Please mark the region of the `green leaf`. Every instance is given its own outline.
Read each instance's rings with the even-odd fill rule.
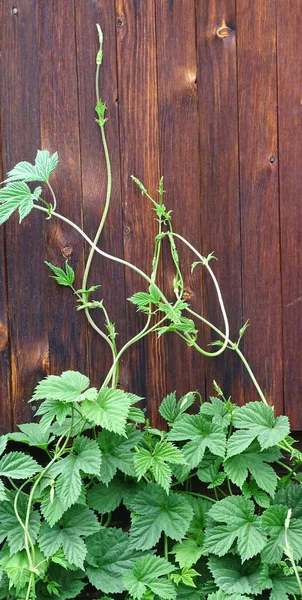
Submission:
[[[36,188],[33,194],[27,184],[23,182],[18,182],[16,183],[10,183],[0,190],[0,225],[7,221],[16,209],[19,208],[20,222],[31,210],[33,206],[33,200],[36,200],[41,188]]]
[[[134,407],[130,407],[128,415],[128,420],[134,421],[135,423],[139,423],[144,424],[146,419],[145,420],[145,416],[142,410],[138,408]]]
[[[42,514],[44,518],[51,527],[61,519],[63,515],[66,510],[65,506],[60,499],[58,495],[52,497],[52,493],[53,487],[49,489],[44,490],[42,494],[40,508]]]
[[[265,510],[261,518],[262,528],[269,538],[268,542],[262,552],[262,560],[266,563],[271,564],[275,564],[280,561],[283,555],[285,544],[285,522],[287,517],[288,509],[286,506],[276,505]],[[301,542],[302,538],[302,519],[291,518],[290,521],[287,536],[295,561],[299,561],[302,556],[302,546]]]
[[[77,570],[70,570],[70,565],[67,563],[69,567],[63,567],[59,564],[50,564],[49,569],[48,567],[46,581],[49,580],[56,582],[59,586],[60,596],[59,594],[58,600],[72,600],[78,597],[86,584],[82,581],[83,575],[83,571]],[[37,588],[36,592],[38,600],[50,600],[50,598],[55,600],[56,596],[50,596],[43,581],[37,581]]]
[[[246,498],[253,498],[258,505],[263,508],[268,508],[270,505],[270,499],[267,493],[266,493],[259,488],[254,480],[252,480],[248,483],[244,483],[242,487],[242,492]]]
[[[54,274],[53,278],[57,281],[58,284],[63,286],[72,287],[72,286],[74,282],[75,276],[74,270],[69,266],[67,261],[66,260],[65,267],[65,271],[62,269],[51,264],[50,262],[44,261],[45,263],[51,270]]]
[[[234,427],[242,429],[247,429],[249,434],[253,435],[253,439],[257,438],[262,450],[276,445],[284,439],[290,433],[289,419],[285,416],[280,416],[275,419],[273,408],[260,401],[257,402],[251,402],[242,407],[235,408],[233,414],[233,423]]]
[[[197,562],[203,553],[203,550],[197,543],[194,539],[185,539],[180,543],[176,543],[170,551],[170,554],[175,554],[175,559],[179,564],[181,568],[186,567],[190,567]]]
[[[278,478],[273,468],[267,464],[273,462],[279,458],[280,452],[277,448],[273,448],[261,451],[258,442],[254,441],[248,448],[241,453],[227,459],[224,463],[224,468],[227,475],[240,489],[247,478],[250,472],[259,488],[263,490],[272,496],[274,495],[276,489]]]
[[[97,426],[100,426],[108,430],[121,435],[125,435],[126,422],[131,404],[131,399],[126,392],[120,389],[102,388],[97,397],[96,401],[84,400],[82,403],[82,411],[85,418]]]
[[[8,434],[8,439],[11,440],[16,441],[27,444],[31,446],[37,447],[42,449],[46,449],[49,443],[53,438],[49,436],[49,432],[45,431],[41,428],[40,424],[34,423],[24,423],[26,424],[17,425],[21,432],[17,432]]]
[[[189,439],[191,441],[185,444],[182,449],[185,459],[191,468],[197,467],[204,455],[207,447],[214,455],[224,457],[226,442],[226,435],[221,431],[221,427],[212,423],[201,415],[184,415],[182,419],[176,421],[168,435],[168,439],[174,441],[181,441]]]
[[[293,594],[299,594],[300,591],[298,583],[295,576],[286,576],[282,573],[274,573],[270,576],[272,591],[270,595],[270,600],[290,600]]]
[[[137,311],[139,311],[143,312],[147,314],[151,313],[151,310],[150,305],[152,302],[152,298],[148,293],[142,292],[137,292],[132,296],[128,298],[128,302],[129,301],[137,307]]]
[[[226,594],[226,593],[222,591],[218,591],[208,596],[208,600],[253,600],[251,596],[248,596],[236,593],[237,594]]]
[[[174,392],[164,398],[159,408],[159,412],[162,417],[171,425],[193,404],[195,399],[195,395],[193,392],[189,392],[178,401],[176,399],[176,393]]]
[[[164,600],[172,600],[176,599],[176,590],[173,584],[166,576],[174,570],[174,566],[163,558],[156,556],[146,556],[137,560],[132,569],[125,574],[124,579],[124,585],[132,597],[138,600],[140,600],[145,592],[149,590]]]
[[[10,171],[8,173],[8,177],[3,183],[11,182],[16,181],[22,181],[27,182],[37,181],[36,176],[37,178],[37,173],[36,173],[34,165],[26,161],[21,161]]]
[[[222,464],[222,459],[211,455],[206,454],[200,463],[197,475],[200,480],[205,483],[209,483],[208,488],[211,489],[221,485],[224,481],[226,476],[224,472],[219,472]]]
[[[25,550],[10,555],[5,546],[0,559],[0,564],[3,568],[9,579],[10,592],[9,597],[10,597],[13,585],[17,597],[25,598],[26,588],[30,578],[30,573],[27,555]],[[38,560],[43,560],[44,556],[37,550],[37,556]]]
[[[7,435],[3,435],[1,436],[0,437],[0,456],[2,455],[6,448],[8,439]]]
[[[74,505],[63,515],[62,519],[51,528],[46,521],[42,523],[38,542],[41,550],[47,558],[54,554],[62,547],[66,558],[69,562],[82,569],[87,551],[86,545],[81,536],[89,536],[98,531],[100,527],[95,515],[91,510],[81,505]]]
[[[37,187],[31,195],[31,196],[24,200],[20,205],[18,211],[19,209],[19,223],[21,223],[24,218],[30,213],[34,205],[34,200],[38,200],[42,192],[42,188],[41,187]]]
[[[278,490],[273,500],[273,504],[280,504],[285,505],[288,509],[292,509],[292,517],[297,518],[302,517],[302,485],[292,484],[287,487],[279,490]]]
[[[32,396],[31,401],[45,399],[58,400],[62,402],[79,402],[82,398],[82,393],[89,387],[89,378],[76,371],[65,371],[60,376],[50,375],[38,383],[38,384]]]
[[[6,493],[6,489],[2,480],[0,480],[0,502],[5,501],[8,499]]]
[[[122,500],[123,494],[121,483],[117,477],[116,479],[111,481],[111,482],[108,488],[104,483],[100,483],[95,485],[88,490],[87,497],[87,503],[90,508],[97,511],[102,514],[107,513],[116,509],[120,504]]]
[[[17,518],[14,510],[15,492],[7,492],[9,502],[2,502],[0,505],[0,543],[7,539],[8,544],[10,551],[10,555],[25,548],[25,542],[24,531]],[[29,534],[34,544],[36,542],[40,526],[40,517],[38,511],[31,511],[29,521]],[[23,493],[18,495],[17,508],[19,515],[23,522],[25,522],[27,507],[27,500]]]
[[[187,536],[195,540],[199,546],[203,546],[205,536],[204,531],[206,520],[206,516],[209,510],[212,505],[212,502],[202,499],[189,496],[188,500],[193,510],[193,517],[187,532]]]
[[[19,479],[23,480],[31,477],[41,470],[40,465],[30,456],[22,452],[10,452],[2,457],[0,460],[0,476],[10,477],[14,479]]]
[[[142,433],[136,430],[132,425],[128,425],[125,432],[127,436],[123,436],[104,430],[98,435],[97,441],[102,453],[102,465],[99,478],[106,486],[113,479],[118,469],[126,475],[133,476],[134,470],[134,465],[133,458],[135,453],[134,448],[140,444],[142,439]]]
[[[205,402],[201,405],[200,410],[200,414],[207,415],[211,417],[214,424],[219,425],[223,430],[229,426],[231,420],[231,416],[227,406],[225,402],[216,397],[210,397],[210,402]]]
[[[85,474],[89,474],[99,476],[100,472],[102,456],[97,442],[84,437],[80,437],[75,439],[74,443],[72,447],[72,451],[67,457],[60,461],[61,473],[56,481],[55,490],[55,495],[57,494],[65,510],[77,502],[81,492],[82,482],[80,471]]]
[[[38,180],[46,182],[57,166],[58,162],[58,153],[56,152],[51,156],[48,150],[38,150],[35,161],[35,169],[38,176]]]
[[[73,408],[77,408],[77,410],[80,410],[79,406],[75,403],[71,403],[63,402],[56,400],[51,399],[43,401],[36,412],[36,416],[43,415],[40,421],[39,425],[42,432],[47,432],[49,429],[54,418],[59,425],[63,424],[67,416],[71,416]]]
[[[137,477],[139,481],[150,468],[154,476],[155,481],[164,488],[164,489],[168,494],[170,486],[172,475],[170,467],[166,463],[184,464],[185,462],[184,458],[180,450],[171,443],[169,442],[162,441],[157,443],[152,453],[145,449],[138,450],[137,454],[134,457],[134,464]]]
[[[261,589],[260,582],[263,576],[261,562],[257,560],[248,561],[245,565],[242,565],[239,557],[229,555],[223,558],[220,558],[213,556],[209,559],[208,564],[209,569],[212,574],[218,589],[228,594],[250,594],[254,595],[260,592],[268,586],[264,585]]]
[[[120,529],[108,529],[102,528],[99,532],[91,536],[87,540],[87,546],[88,550],[86,559],[87,565],[86,570],[89,581],[96,588],[105,593],[121,593],[125,588],[123,581],[124,574],[131,568],[133,564],[141,554],[129,548],[129,539],[127,534]]]
[[[52,173],[55,169],[58,163],[58,155],[56,151],[51,157],[49,151],[45,150],[38,150],[35,161],[35,165],[25,161],[18,163],[12,170],[8,172],[8,176],[4,183],[15,181],[29,182],[40,181],[47,181]]]
[[[134,512],[130,534],[130,539],[131,547],[144,550],[152,548],[158,541],[163,531],[167,536],[174,540],[179,541],[184,537],[189,527],[193,515],[193,511],[190,504],[184,496],[173,492],[168,496],[164,490],[156,484],[151,484],[147,485],[131,502],[131,508]]]
[[[205,552],[213,553],[223,557],[231,548],[237,538],[237,548],[242,561],[246,561],[261,552],[267,541],[267,539],[261,528],[261,523],[260,518],[254,515],[254,504],[249,500],[240,496],[232,496],[219,501],[209,510],[208,515],[217,522],[225,524],[214,527],[210,525],[206,530],[206,534],[205,543],[203,548]]]

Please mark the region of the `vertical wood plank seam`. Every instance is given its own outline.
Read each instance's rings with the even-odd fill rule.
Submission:
[[[8,268],[7,247],[7,243],[6,226],[4,223],[3,230],[3,243],[4,265],[4,275],[5,279],[3,284],[5,289],[6,312],[7,326],[7,351],[9,367],[9,374],[7,374],[7,378],[9,391],[9,418],[10,428],[12,431],[13,423],[13,402],[12,400],[13,396],[12,373],[11,362],[12,364],[12,349],[10,339],[11,322],[10,313],[10,309],[8,289]],[[1,149],[0,158],[0,173],[4,179],[4,162],[3,141],[2,118],[2,104],[1,102],[0,119],[0,145]],[[2,10],[1,15],[2,17]]]
[[[201,153],[201,115],[200,96],[198,92],[198,88],[200,83],[199,78],[199,59],[198,36],[197,13],[197,2],[200,0],[195,0],[194,4],[195,22],[195,43],[196,55],[197,93],[197,98],[198,130],[198,164],[201,165],[202,158]],[[200,168],[199,181],[199,196],[200,216],[199,214],[200,222],[200,248],[201,254],[203,254],[204,246],[202,220],[203,222],[203,212],[202,208],[203,200],[203,189],[202,172]],[[212,359],[201,356],[202,365],[204,374],[204,387],[205,399],[207,399],[210,393],[210,385],[208,381],[207,369],[205,367],[206,360],[210,360]],[[205,311],[205,297],[204,293],[205,287],[205,270],[201,267],[201,287],[200,291],[202,316]],[[202,342],[202,346],[205,338],[204,333],[204,328],[207,326],[200,322],[200,334]]]
[[[158,61],[158,28],[156,4],[153,9],[153,15],[155,22],[154,32],[155,32],[156,65],[155,69],[156,75],[156,88],[157,110],[157,139],[158,151],[157,155],[158,159],[158,172],[160,177],[165,176],[161,171],[162,164],[161,147],[160,119],[159,100],[159,90]],[[167,344],[165,336],[162,336],[161,341],[163,348],[165,358],[164,359],[164,370],[165,383],[164,381],[165,397],[169,391],[167,388],[167,378],[168,366],[166,358],[168,354]],[[164,274],[165,270],[164,265],[164,256],[163,251],[161,254],[159,267],[162,269],[163,276],[162,283],[164,286]]]
[[[281,308],[281,345],[282,367],[282,382],[283,398],[282,402],[283,414],[285,413],[285,384],[284,361],[284,307],[283,284],[282,251],[282,240],[281,217],[281,191],[280,182],[281,178],[280,171],[280,147],[279,124],[279,84],[278,61],[278,34],[277,3],[275,0],[275,11],[276,51],[276,95],[277,105],[276,109],[277,129],[277,155],[278,177],[278,208],[279,230],[279,258],[280,280],[280,288],[281,296],[280,300]]]
[[[124,204],[123,200],[124,196],[124,192],[122,182],[122,158],[121,135],[121,124],[120,105],[119,101],[120,97],[119,65],[118,48],[117,23],[117,0],[114,1],[114,16],[115,22],[114,26],[115,38],[115,50],[116,72],[117,104],[117,118],[118,140],[119,171],[118,178],[119,176],[119,185],[121,208],[121,216],[122,254],[122,258],[125,259],[125,238],[123,234],[124,230],[125,218]],[[123,269],[123,289],[121,292],[123,293],[125,314],[125,338],[128,342],[128,332],[129,330],[128,325],[126,299],[126,276],[125,272],[126,266]],[[129,389],[129,375],[127,371],[126,377],[127,387]],[[115,178],[115,173],[111,175]],[[125,355],[121,359],[121,360],[125,359]]]
[[[82,150],[82,146],[81,141],[82,137],[81,124],[80,100],[79,85],[79,79],[78,56],[77,31],[76,4],[75,0],[73,0],[74,8],[73,12],[74,20],[74,37],[75,59],[76,82],[77,92],[78,123],[79,141],[79,157],[81,190],[81,227],[84,231],[84,206],[83,183],[83,173]],[[87,319],[85,319],[85,328],[86,350],[86,354],[87,374],[90,379],[91,377],[91,361],[89,360],[90,354],[90,344],[88,332],[88,326],[91,327],[88,323]],[[85,267],[85,241],[82,245],[82,263],[84,269]]]
[[[238,182],[238,193],[239,215],[239,235],[240,245],[239,243],[240,251],[240,271],[241,293],[241,313],[240,318],[242,327],[244,318],[244,291],[243,280],[244,282],[243,273],[243,257],[242,234],[242,201],[241,203],[242,195],[241,183],[240,160],[240,121],[239,92],[239,76],[238,43],[238,37],[237,33],[238,27],[238,9],[237,0],[235,0],[235,33],[236,55],[236,70],[237,86],[236,84],[237,96],[236,100],[237,102],[237,149],[238,147],[237,156]],[[244,384],[245,376],[245,372],[243,372],[243,399],[245,402],[245,388]],[[244,350],[244,338],[241,342]]]

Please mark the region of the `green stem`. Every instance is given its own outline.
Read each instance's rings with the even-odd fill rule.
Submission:
[[[182,493],[183,494],[195,496],[195,497],[199,497],[203,499],[208,500],[214,503],[216,502],[216,499],[213,498],[209,496],[195,492],[183,491],[178,491],[178,493]],[[215,490],[214,488],[214,492],[215,494]]]
[[[52,210],[56,211],[57,201],[56,196],[52,187],[48,180],[47,183],[46,181],[47,185],[51,193],[53,200]]]
[[[168,538],[165,532],[164,534],[164,556],[167,561],[169,560],[168,555]]]
[[[299,587],[300,595],[302,598],[302,584],[296,564],[294,558],[292,549],[289,542],[288,536],[288,532],[290,524],[292,509],[288,509],[287,517],[285,523],[285,529],[284,531],[286,552],[291,564],[294,571],[297,582]]]
[[[237,345],[236,344],[235,350],[238,355],[243,363],[245,367],[248,372],[251,379],[262,401],[266,404],[268,404],[268,403],[262,390],[248,362]]]
[[[84,231],[74,223],[59,213],[53,212],[52,215],[67,223],[79,233],[94,249],[98,253],[105,258],[115,261],[133,270],[141,276],[146,281],[150,284],[153,284],[155,289],[156,289],[164,303],[171,306],[164,294],[152,279],[136,266],[121,258],[112,255],[98,248]],[[209,323],[210,326],[214,329],[230,344],[232,349],[235,350],[240,357],[247,370],[262,401],[266,404],[268,404],[266,399],[254,375],[252,370],[244,356],[236,344],[232,342],[221,332],[214,326]],[[34,208],[44,212],[48,213],[48,210],[42,206],[34,204]]]
[[[72,421],[71,425],[58,440],[55,449],[55,454],[53,458],[40,473],[32,487],[29,496],[25,520],[24,525],[21,519],[19,521],[25,533],[25,545],[30,567],[31,573],[25,600],[29,600],[31,591],[34,587],[35,583],[34,563],[35,559],[35,552],[32,539],[29,533],[29,523],[31,511],[33,503],[34,495],[38,485],[49,469],[64,452],[68,443],[73,427],[73,412],[72,414]],[[60,445],[66,434],[68,434],[62,447],[60,449]],[[32,548],[32,553],[31,555],[28,544],[28,540]],[[77,425],[82,419],[79,419],[76,424]],[[19,489],[21,490],[23,486]]]
[[[191,250],[199,259],[208,271],[213,281],[216,291],[219,303],[224,320],[225,332],[223,336],[224,338],[224,342],[221,348],[214,352],[208,352],[200,348],[194,341],[193,347],[206,356],[210,357],[214,357],[219,355],[223,353],[227,346],[229,342],[229,325],[227,316],[221,292],[219,285],[215,276],[206,259],[184,238],[180,235],[171,231],[166,235],[175,237],[181,240],[184,244],[188,246]]]

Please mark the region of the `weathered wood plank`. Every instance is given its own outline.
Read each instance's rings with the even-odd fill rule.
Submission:
[[[9,336],[8,314],[7,295],[7,282],[5,270],[5,257],[4,232],[2,228],[0,232],[0,434],[8,431],[12,426],[10,396],[10,359]]]
[[[81,226],[82,222],[82,205],[79,131],[74,16],[74,2],[60,3],[50,0],[36,3],[38,19],[40,101],[41,126],[41,141],[43,149],[47,149],[51,152],[58,151],[59,157],[59,166],[52,180],[52,184],[58,199],[58,206],[57,210]],[[51,371],[56,374],[68,369],[74,369],[85,373],[87,368],[86,318],[84,314],[76,314],[76,299],[69,290],[58,286],[54,281],[49,279],[48,290],[50,357]],[[51,263],[63,267],[67,259],[77,273],[77,281],[82,281],[78,274],[83,272],[83,239],[72,229],[58,220],[53,219],[47,222],[47,257]]]
[[[239,183],[238,150],[237,70],[236,59],[236,24],[234,0],[210,0],[210,2],[196,2],[198,63],[198,85],[200,132],[201,196],[201,216],[203,253],[207,256],[212,250],[219,261],[212,261],[210,265],[213,269],[221,288],[230,325],[230,337],[236,340],[242,323],[242,299],[241,276]],[[205,368],[208,394],[213,392],[213,379],[215,379],[226,395],[231,394],[235,402],[242,404],[244,397],[244,391],[242,383],[242,367],[237,356],[227,349],[224,354],[216,358],[208,358],[205,363]],[[224,332],[224,325],[214,286],[208,274],[204,272],[203,280],[204,288],[205,316]],[[205,345],[217,339],[218,335],[205,328],[204,335]]]
[[[48,350],[47,319],[45,312],[46,299],[43,284],[43,258],[44,252],[43,225],[39,214],[32,214],[19,225],[15,215],[6,226],[6,242],[10,328],[12,411],[14,424],[30,419],[31,411],[27,402],[37,381],[47,372],[47,354]],[[21,160],[34,161],[36,149],[40,147],[39,90],[37,79],[38,65],[38,52],[36,40],[37,23],[34,3],[20,0],[17,10],[13,11],[13,5],[9,2],[2,6],[3,53],[2,62],[5,84],[1,86],[1,110],[4,170],[6,172]]]
[[[103,61],[100,73],[100,94],[102,99],[107,102],[107,116],[109,120],[105,129],[111,164],[112,180],[111,205],[99,245],[110,253],[119,257],[123,257],[123,232],[120,178],[119,136],[118,125],[118,100],[116,62],[116,42],[114,2],[96,3],[92,1],[82,0],[75,5],[76,13],[77,63],[78,64],[82,178],[84,215],[84,228],[93,240],[105,206],[107,187],[107,178],[105,158],[99,129],[94,120],[94,109],[96,102],[94,81],[95,77],[95,58],[98,46],[96,22],[102,27],[104,36]],[[126,341],[124,277],[124,269],[121,265],[95,255],[91,267],[88,285],[98,284],[102,286],[95,296],[104,299],[110,317],[118,333],[117,342],[119,346]],[[101,337],[90,326],[88,332],[89,354],[89,363],[92,382],[98,386],[104,379],[112,363],[111,351]],[[122,360],[119,382],[123,388],[128,388],[127,371]],[[100,311],[93,310],[91,315],[97,324],[104,330],[104,320]]]
[[[161,172],[164,176],[165,188],[167,192],[164,197],[165,206],[172,210],[173,229],[186,238],[200,250],[200,167],[198,149],[199,134],[198,130],[197,68],[195,29],[195,5],[189,0],[156,3],[156,23],[158,91]],[[183,395],[191,389],[198,389],[204,396],[204,364],[203,357],[173,334],[167,337],[166,359],[169,366],[167,373],[167,387],[169,392],[177,390],[178,395]],[[198,258],[184,245],[176,239],[185,286],[184,298],[188,301],[192,309],[202,313],[201,284],[201,273],[198,269],[191,275],[191,264]],[[173,300],[173,289],[172,282],[176,271],[170,256],[169,245],[165,242],[164,265],[166,287],[169,281],[168,294]],[[201,323],[196,321],[198,328]]]
[[[277,8],[278,104],[279,128],[280,207],[281,229],[282,290],[283,308],[284,387],[285,411],[289,416],[294,429],[302,429],[302,416],[300,407],[302,355],[301,348],[302,315],[301,304],[302,293],[301,280],[301,233],[302,229],[301,202],[301,136],[302,114],[301,86],[302,50],[301,29],[302,23],[301,4],[292,0],[281,0],[276,4]]]
[[[124,220],[124,257],[150,274],[153,251],[153,242],[156,229],[153,211],[130,178],[131,173],[137,176],[144,184],[151,194],[156,194],[159,180],[159,160],[158,137],[155,20],[155,3],[149,0],[142,3],[135,0],[116,0],[117,28],[117,51],[119,92],[122,196]],[[152,423],[157,416],[157,405],[166,390],[165,363],[164,359],[163,342],[151,336],[131,348],[128,352],[129,385],[133,391],[147,397],[149,413]],[[146,319],[140,315],[136,315],[134,306],[127,306],[127,335],[129,339],[143,327]],[[132,270],[126,270],[125,275],[127,298],[137,291],[146,289],[146,284]]]
[[[239,92],[239,130],[240,164],[241,218],[242,237],[243,305],[244,319],[250,318],[250,326],[244,338],[244,351],[269,402],[274,405],[279,413],[283,411],[283,394],[282,365],[280,256],[278,190],[277,127],[276,34],[275,11],[275,0],[268,0],[264,3],[259,0],[252,3],[247,0],[241,0],[237,5],[238,88]],[[251,400],[257,397],[247,379],[246,382],[247,397]]]

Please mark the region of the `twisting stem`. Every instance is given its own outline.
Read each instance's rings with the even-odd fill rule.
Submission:
[[[171,306],[164,294],[154,281],[140,269],[135,265],[121,258],[112,255],[97,247],[85,232],[81,228],[64,216],[56,212],[52,212],[52,215],[67,223],[79,233],[94,249],[97,253],[104,257],[117,262],[125,266],[130,268],[140,275],[144,280],[153,285],[155,289],[159,294],[163,302],[170,307]],[[223,332],[220,332],[216,327],[214,328],[221,337],[227,341],[231,348],[237,352],[246,368],[255,386],[262,401],[267,404],[266,399],[258,383],[250,366],[236,343],[230,341]],[[48,210],[42,206],[34,203],[34,208],[48,214]]]

